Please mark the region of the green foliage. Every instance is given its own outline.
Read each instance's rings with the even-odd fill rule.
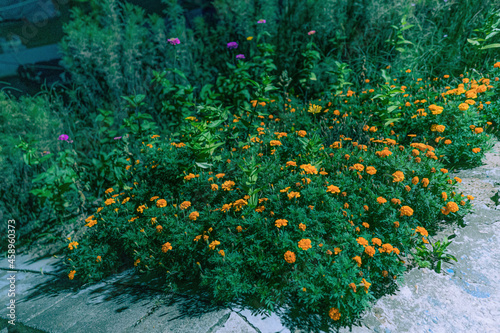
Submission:
[[[41,225],[41,221],[47,219],[48,211],[40,203],[34,195],[29,192],[33,189],[32,180],[38,173],[43,171],[45,167],[34,162],[41,158],[44,151],[55,155],[58,149],[55,139],[61,134],[62,122],[58,115],[64,115],[66,111],[60,98],[51,98],[49,92],[33,97],[22,97],[18,99],[2,91],[0,95],[0,142],[0,177],[2,184],[0,191],[0,210],[4,215],[4,220],[8,217],[16,220],[19,226],[19,236],[24,237]],[[23,150],[17,149],[16,146],[23,146]]]
[[[183,7],[176,1],[166,0],[167,18],[146,17],[142,9],[114,0],[88,1],[89,12],[75,8],[62,45],[65,63],[76,85],[68,91],[72,110],[52,125],[33,128],[33,138],[26,133],[17,141],[16,164],[35,181],[36,188],[26,187],[60,215],[82,213],[87,217],[68,247],[66,261],[71,278],[93,283],[123,268],[136,267],[139,272],[158,272],[174,290],[186,284],[199,286],[217,303],[241,302],[256,303],[268,311],[288,306],[284,315],[300,329],[308,325],[301,314],[319,314],[323,327],[351,326],[359,320],[364,309],[377,298],[397,288],[396,281],[413,262],[440,270],[441,263],[454,259],[445,253],[450,241],[432,243],[432,252],[423,245],[446,223],[453,223],[469,212],[473,198],[457,192],[458,178],[450,178],[446,168],[477,166],[491,144],[489,136],[499,131],[497,80],[500,62],[491,71],[492,55],[490,48],[479,52],[465,42],[468,30],[478,29],[476,39],[497,29],[492,1],[435,3],[416,1],[414,8],[410,3],[394,0],[383,2],[330,1],[266,0],[251,2],[221,0],[213,1],[214,16],[186,20]],[[36,112],[49,119],[47,105],[59,108],[58,100],[31,99],[25,103],[4,98],[3,105],[22,109],[23,118],[33,104]],[[56,140],[61,133],[69,133],[73,142]],[[42,155],[44,137],[52,154]],[[179,45],[170,45],[167,38],[179,38]],[[226,47],[233,40],[239,44],[237,50]],[[495,35],[483,39],[493,43]],[[440,76],[432,78],[438,67]]]
[[[186,283],[198,286],[220,305],[232,302],[257,302],[268,311],[288,306],[287,315],[301,310],[322,315],[322,324],[335,327],[353,325],[372,301],[395,287],[395,281],[406,269],[405,260],[440,271],[441,264],[455,258],[446,253],[449,240],[431,242],[432,252],[422,245],[438,232],[443,224],[456,222],[469,212],[473,198],[458,192],[459,178],[450,178],[445,164],[462,159],[470,165],[476,163],[474,148],[488,148],[486,133],[475,128],[488,128],[489,115],[497,117],[495,112],[486,113],[486,99],[494,98],[496,86],[484,75],[472,76],[452,90],[447,79],[418,80],[409,73],[384,72],[383,78],[368,82],[361,93],[336,94],[307,105],[288,95],[270,97],[274,90],[254,89],[249,97],[253,109],[247,108],[248,100],[211,101],[183,121],[179,130],[170,137],[143,136],[143,149],[127,164],[124,185],[106,189],[104,205],[86,219],[85,235],[74,240],[79,246],[68,250],[68,268],[81,282],[96,281],[123,267],[135,266],[139,272],[162,272],[169,288],[181,288]],[[397,105],[399,121],[390,123],[382,111]],[[246,77],[261,88],[268,77],[256,71]],[[331,309],[340,309],[341,319],[327,315]],[[465,111],[458,106],[473,98]],[[448,139],[454,144],[441,144]]]
[[[454,261],[458,261],[455,257],[447,252],[447,247],[452,243],[451,239],[455,237],[453,235],[449,237],[445,237],[442,241],[436,241],[433,243],[429,240],[430,250],[423,242],[416,250],[418,251],[413,255],[418,265],[423,268],[429,267],[434,270],[438,273],[442,273],[441,272],[442,263],[450,263],[452,259]]]

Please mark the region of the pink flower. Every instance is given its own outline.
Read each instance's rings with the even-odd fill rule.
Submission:
[[[237,56],[236,54],[236,59],[245,59],[245,58],[244,54],[238,54]]]
[[[60,135],[58,138],[58,140],[67,141],[68,141],[69,137],[68,135],[64,134]]]
[[[171,38],[167,40],[171,45],[175,45],[180,44],[180,40],[177,38]]]
[[[227,43],[227,47],[230,49],[234,49],[238,48],[238,43],[236,42],[229,42],[231,43]]]
[[[313,31],[309,31],[308,34],[308,35],[312,35],[316,33],[316,31],[312,30]]]
[[[256,23],[261,24],[263,24],[267,22],[265,21],[267,20],[261,19]]]

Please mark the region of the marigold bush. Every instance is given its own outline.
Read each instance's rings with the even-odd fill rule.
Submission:
[[[128,165],[128,186],[105,193],[105,202],[89,221],[85,235],[68,246],[68,272],[81,281],[97,281],[124,265],[138,270],[162,272],[170,286],[179,286],[187,281],[194,282],[211,292],[214,301],[222,303],[258,297],[269,311],[286,304],[293,308],[321,314],[332,326],[351,326],[359,319],[363,310],[375,299],[396,286],[396,281],[408,267],[405,263],[414,249],[443,225],[461,218],[470,211],[472,197],[460,193],[455,185],[460,181],[445,169],[460,161],[469,161],[473,166],[483,154],[472,152],[473,147],[487,148],[487,133],[471,130],[469,124],[488,129],[486,120],[493,120],[493,112],[482,114],[476,104],[458,114],[458,106],[470,89],[478,96],[487,95],[495,88],[485,78],[473,79],[455,89],[430,86],[430,82],[414,80],[408,72],[392,102],[402,104],[398,120],[385,126],[375,111],[380,106],[366,93],[333,95],[312,105],[304,105],[289,95],[276,96],[233,115],[213,114],[205,119],[203,106],[174,137],[150,137],[136,163]],[[204,128],[204,137],[212,139],[217,131],[217,140],[202,150],[196,137],[189,134],[193,127]],[[425,116],[417,108],[429,109]],[[450,139],[453,143],[446,145],[443,139]],[[360,116],[360,111],[374,117]],[[96,255],[103,259],[96,263]]]

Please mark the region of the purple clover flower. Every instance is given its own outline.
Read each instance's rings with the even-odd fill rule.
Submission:
[[[244,54],[238,54],[237,56],[236,54],[236,59],[245,59],[245,58]]]
[[[256,23],[261,24],[265,24],[266,22],[266,20],[265,19],[261,19]]]
[[[69,137],[68,135],[64,134],[63,134],[59,136],[58,139],[59,140],[64,141],[68,141]]]
[[[177,38],[171,38],[167,40],[171,45],[175,45],[180,44],[180,40]]]
[[[228,44],[227,42],[227,47],[230,49],[234,49],[238,48],[238,43],[236,42],[229,42]]]
[[[118,140],[122,138],[122,136],[118,136],[120,137],[114,137],[114,140]]]

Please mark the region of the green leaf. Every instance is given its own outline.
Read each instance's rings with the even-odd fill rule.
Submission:
[[[496,48],[500,47],[500,43],[493,43],[495,44],[490,44],[481,48],[481,50],[489,49],[494,48]]]
[[[492,32],[485,37],[485,40],[487,40],[492,37],[498,34],[500,32],[498,31],[494,31]]]
[[[441,273],[441,268],[442,262],[443,261],[439,260],[435,268],[436,273]]]
[[[212,164],[199,162],[195,162],[196,165],[201,168],[206,169],[214,165]]]
[[[394,105],[389,107],[388,106],[387,111],[390,113],[394,111],[394,110],[398,108],[398,106],[396,105]]]
[[[476,40],[471,39],[467,39],[467,40],[470,44],[478,46],[480,45],[478,41]]]
[[[314,72],[311,72],[310,76],[310,80],[316,81],[317,79],[317,78]]]

